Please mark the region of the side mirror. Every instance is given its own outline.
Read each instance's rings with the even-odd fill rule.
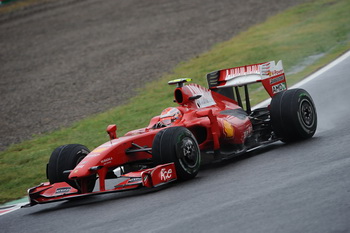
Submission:
[[[116,129],[117,131],[117,127],[114,123],[113,125],[109,125],[107,128],[107,130],[106,130],[110,138],[110,140],[115,139],[117,138]]]

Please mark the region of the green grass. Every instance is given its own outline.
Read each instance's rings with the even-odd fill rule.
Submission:
[[[152,83],[147,84],[145,88],[138,90],[138,95],[133,98],[126,104],[97,115],[92,116],[75,123],[70,127],[46,134],[34,137],[34,139],[15,145],[10,146],[6,151],[0,153],[0,203],[25,196],[26,189],[46,180],[45,167],[52,150],[59,145],[70,143],[80,143],[86,145],[91,149],[108,140],[105,130],[108,124],[116,123],[118,127],[118,136],[122,135],[129,130],[146,126],[152,117],[159,114],[163,108],[173,104],[173,86],[167,86],[167,81],[177,78],[192,77],[196,83],[206,86],[206,82],[204,77],[206,73],[219,69],[274,60],[283,60],[284,67],[287,73],[308,61],[308,57],[321,54],[320,58],[297,73],[287,76],[289,86],[299,81],[304,77],[326,64],[350,48],[350,0],[318,0],[295,7],[280,14],[270,18],[264,23],[254,26],[228,41],[217,44],[209,51],[190,60],[182,62],[170,73],[165,75]],[[260,89],[260,85],[251,85],[251,89],[253,105],[267,97],[265,91]]]

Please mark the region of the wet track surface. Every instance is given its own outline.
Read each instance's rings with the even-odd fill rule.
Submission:
[[[302,86],[313,97],[318,113],[319,126],[314,138],[306,141],[292,144],[277,143],[228,162],[203,168],[195,179],[187,182],[174,184],[155,192],[133,192],[92,197],[82,200],[41,205],[15,211],[0,217],[0,224],[3,232],[177,232],[342,232],[350,232],[350,137],[349,106],[348,101],[350,97],[348,77],[350,62],[349,58],[335,66],[322,75]]]

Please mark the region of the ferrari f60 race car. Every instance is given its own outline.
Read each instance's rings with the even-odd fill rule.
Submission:
[[[176,85],[174,96],[177,107],[165,109],[159,116],[153,117],[147,127],[131,131],[120,137],[116,133],[117,125],[108,125],[107,130],[110,140],[90,152],[85,146],[77,144],[71,144],[58,147],[52,153],[47,166],[47,177],[49,181],[41,184],[28,190],[30,202],[28,206],[92,195],[130,190],[145,187],[152,188],[178,180],[189,180],[196,176],[200,168],[202,156],[209,156],[214,161],[223,161],[263,145],[280,140],[286,143],[310,138],[314,135],[317,125],[317,116],[315,107],[312,99],[308,92],[302,89],[288,89],[281,60],[277,64],[272,61],[264,63],[238,67],[216,71],[207,74],[209,89],[195,84],[184,85],[191,79],[179,79],[171,81],[167,84]],[[250,101],[247,84],[261,82],[271,98],[271,102],[268,107],[252,109],[250,105]],[[109,188],[105,185],[108,178],[113,178],[117,181]]]

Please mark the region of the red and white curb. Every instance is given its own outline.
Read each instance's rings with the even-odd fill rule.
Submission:
[[[3,215],[4,215],[11,212],[21,208],[21,206],[25,205],[26,204],[28,203],[17,203],[19,204],[15,204],[6,206],[1,206],[0,209],[0,216]]]

